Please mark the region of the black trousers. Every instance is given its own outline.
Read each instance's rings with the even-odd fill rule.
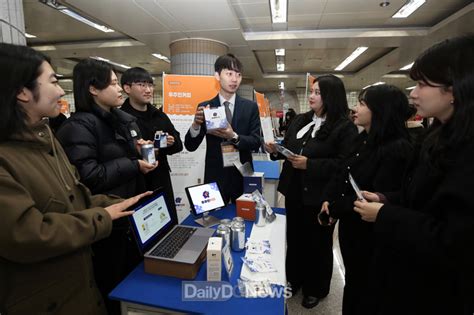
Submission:
[[[322,298],[328,295],[329,291],[333,268],[332,237],[334,226],[320,226],[317,220],[317,215],[320,209],[314,206],[306,206],[302,204],[301,199],[286,195],[285,204],[287,216],[287,243],[286,272],[287,280],[291,283],[293,288],[301,287],[304,295]]]
[[[130,230],[122,226],[119,228],[113,228],[111,235],[109,237],[92,244],[93,256],[93,264],[95,277],[98,288],[102,295],[107,311],[109,315],[120,315],[120,302],[112,300],[108,298],[108,294],[135,268],[142,259]]]
[[[362,303],[366,300],[368,290],[369,274],[372,262],[374,245],[373,232],[373,224],[362,221],[360,218],[354,219],[341,219],[339,222],[339,240],[341,252],[343,258],[345,269],[345,284],[343,298],[343,307],[342,311],[343,315],[366,314],[368,307]]]

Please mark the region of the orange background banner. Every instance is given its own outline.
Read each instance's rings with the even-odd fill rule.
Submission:
[[[266,116],[264,117],[271,117],[270,104],[270,102],[268,98],[265,98],[265,104]]]
[[[310,90],[316,79],[317,78],[311,75],[308,75],[308,82],[309,90]]]
[[[255,98],[259,109],[260,117],[270,117],[270,104],[268,99],[266,98],[265,97],[263,93],[260,93],[255,91]]]
[[[168,114],[175,115],[195,115],[197,105],[202,102],[214,98],[220,90],[220,85],[214,76],[203,76],[181,75],[171,75],[163,74],[163,111]]]
[[[255,96],[256,102],[257,104],[259,109],[260,117],[264,117],[266,116],[265,103],[265,98],[263,93],[255,92]]]
[[[58,102],[58,103],[61,107],[60,111],[61,113],[69,115],[70,111],[70,107],[68,102],[66,101],[68,100],[60,99]]]

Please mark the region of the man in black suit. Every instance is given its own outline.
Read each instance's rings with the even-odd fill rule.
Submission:
[[[257,150],[260,146],[260,121],[258,107],[255,102],[239,97],[236,93],[242,80],[242,64],[233,54],[226,54],[218,58],[215,63],[215,77],[220,83],[220,89],[219,94],[211,100],[199,104],[197,108],[193,123],[185,137],[185,146],[188,151],[195,151],[206,136],[207,143],[205,163],[205,171],[204,182],[218,181],[225,203],[234,202],[243,192],[243,178],[236,168],[230,162],[233,156],[237,156],[241,163],[249,162],[252,164],[251,150]],[[207,107],[214,108],[224,105],[228,123],[227,128],[215,129],[208,132],[206,128],[203,109]]]

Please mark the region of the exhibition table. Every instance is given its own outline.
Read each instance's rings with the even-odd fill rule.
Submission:
[[[245,298],[235,295],[225,300],[197,301],[191,301],[184,299],[183,282],[187,280],[164,276],[153,275],[145,273],[143,263],[140,263],[109,295],[110,299],[119,300],[122,306],[122,314],[126,314],[130,311],[141,312],[145,311],[150,313],[157,312],[162,313],[171,312],[217,314],[240,314],[244,313],[259,314],[284,314],[286,309],[285,298],[283,294],[279,294],[275,297],[261,298]],[[231,251],[234,263],[234,269],[230,281],[226,276],[222,279],[235,288],[241,273],[243,252],[237,252]],[[225,218],[232,218],[236,216],[235,205],[231,205],[210,214],[220,219]],[[201,267],[195,279],[190,281],[206,281],[206,261]],[[181,223],[185,225],[197,226],[193,218],[189,216]],[[245,221],[246,229],[246,237],[249,237],[253,226],[253,222]],[[277,214],[284,215],[286,209],[278,208],[273,208]],[[275,286],[278,292],[284,292],[283,287]],[[285,260],[284,252],[278,259]],[[277,233],[286,233],[284,229]]]

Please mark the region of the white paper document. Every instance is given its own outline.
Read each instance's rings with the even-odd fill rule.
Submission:
[[[276,214],[276,218],[274,222],[263,227],[259,227],[253,226],[249,240],[252,242],[258,242],[261,240],[268,240],[271,245],[271,254],[268,254],[273,266],[276,270],[275,272],[264,272],[266,273],[253,272],[243,263],[240,278],[252,281],[264,281],[268,280],[271,284],[286,286],[285,266],[286,248],[286,216],[278,214]],[[247,251],[245,257],[250,259],[261,254],[250,254]]]

